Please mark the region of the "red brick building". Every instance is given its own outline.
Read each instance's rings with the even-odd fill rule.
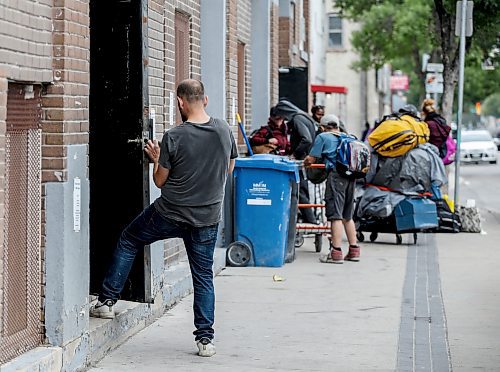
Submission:
[[[238,136],[234,113],[239,112],[249,130],[255,116],[266,114],[278,96],[278,0],[226,0],[120,1],[76,0],[58,1],[39,0],[0,3],[0,232],[0,363],[13,370],[19,366],[52,370],[74,370],[100,358],[109,350],[156,318],[192,289],[182,241],[176,239],[151,244],[136,261],[122,298],[131,300],[113,321],[98,324],[87,316],[92,294],[97,292],[119,233],[126,223],[159,194],[150,181],[150,166],[143,155],[143,138],[158,137],[180,120],[176,114],[175,85],[184,78],[201,78],[205,83],[209,97],[208,113],[226,119]],[[216,258],[218,270],[225,264],[225,249],[231,228],[228,216],[224,216]],[[256,39],[254,30],[261,30],[262,22],[266,26]]]

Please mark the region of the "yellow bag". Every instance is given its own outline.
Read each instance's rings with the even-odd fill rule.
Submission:
[[[426,123],[410,115],[404,115],[400,116],[392,115],[385,117],[380,125],[369,134],[368,138],[368,142],[378,154],[388,157],[397,157],[403,155],[420,144],[428,142],[430,134],[429,128]]]

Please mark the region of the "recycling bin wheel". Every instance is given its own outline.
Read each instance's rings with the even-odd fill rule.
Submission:
[[[300,247],[304,244],[305,240],[303,235],[301,233],[297,233],[295,237],[295,239],[294,244],[296,248]]]
[[[252,255],[251,249],[248,244],[240,241],[237,241],[230,244],[227,250],[227,261],[230,266],[241,267],[248,265]]]

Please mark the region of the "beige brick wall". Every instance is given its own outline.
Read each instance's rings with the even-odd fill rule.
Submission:
[[[0,65],[4,65],[4,76],[12,80],[32,82],[47,82],[52,80],[52,49],[51,51],[53,18],[52,0],[24,1],[5,0],[0,3]]]

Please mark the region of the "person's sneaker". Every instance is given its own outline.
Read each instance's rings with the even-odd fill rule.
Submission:
[[[344,260],[342,251],[338,249],[331,248],[328,254],[320,256],[319,260],[323,263],[343,264]]]
[[[344,259],[348,261],[359,262],[360,258],[360,247],[358,246],[350,246],[349,249],[348,253],[345,257]]]
[[[212,340],[207,338],[203,338],[197,341],[198,352],[198,355],[204,357],[210,357],[216,354],[216,350]]]
[[[114,303],[113,301],[108,299],[103,302],[99,301],[98,300],[96,304],[92,306],[91,306],[89,314],[93,317],[108,319],[115,319]]]

